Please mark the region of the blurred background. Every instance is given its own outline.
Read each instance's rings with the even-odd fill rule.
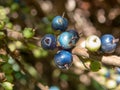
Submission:
[[[43,50],[42,48],[36,45],[40,42],[39,38],[48,33],[57,34],[51,27],[51,22],[54,17],[58,15],[62,16],[65,12],[64,17],[68,19],[69,23],[68,29],[75,29],[79,32],[83,31],[85,37],[92,34],[96,34],[100,36],[103,34],[108,33],[113,34],[116,38],[120,38],[120,0],[0,0],[0,20],[3,20],[5,23],[4,29],[11,30],[8,35],[8,39],[0,30],[0,35],[2,35],[0,42],[0,81],[1,83],[5,81],[9,82],[13,84],[13,90],[120,90],[120,68],[105,65],[101,65],[101,69],[96,72],[90,71],[85,68],[81,61],[76,58],[74,62],[69,70],[62,70],[56,67],[53,60],[56,50],[52,51]],[[35,29],[35,34],[34,38],[25,40],[21,40],[20,34],[26,27]],[[114,54],[120,56],[120,49],[119,44]],[[4,89],[1,85],[0,90],[4,90]],[[86,62],[86,64],[88,63],[90,62]],[[10,89],[5,89],[6,90]]]

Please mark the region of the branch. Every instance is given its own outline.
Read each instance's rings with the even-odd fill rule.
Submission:
[[[101,32],[95,28],[91,21],[89,19],[89,15],[87,15],[87,14],[84,10],[80,9],[76,9],[74,13],[73,18],[75,21],[75,28],[77,29],[78,33],[81,33],[81,31],[84,35],[85,37],[95,34],[93,35],[97,35],[100,36]]]
[[[42,90],[49,90],[49,87],[42,84],[43,83],[38,83],[37,86]]]
[[[21,32],[20,34],[20,32],[8,29],[6,29],[7,33],[7,37],[10,38],[17,40],[23,40],[24,38],[22,34]]]
[[[110,55],[112,56],[103,56],[101,60],[102,63],[110,65],[116,66],[120,67],[120,57],[115,55]]]

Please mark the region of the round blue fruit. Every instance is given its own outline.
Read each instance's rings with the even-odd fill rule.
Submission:
[[[115,40],[114,36],[113,36],[110,34],[106,34],[102,36],[101,39],[101,48],[104,53],[111,53],[115,51],[117,45],[117,41],[116,43]]]
[[[67,19],[61,16],[57,16],[53,18],[52,23],[52,28],[55,30],[65,31],[66,30],[68,26],[68,22]]]
[[[56,86],[52,86],[48,89],[51,90],[61,90]]]
[[[62,33],[58,36],[58,42],[60,46],[64,49],[70,49],[74,46],[75,46],[76,43],[78,39],[77,36],[74,35],[74,33],[68,32],[67,31]]]
[[[42,37],[41,42],[41,47],[44,49],[48,50],[52,50],[56,48],[56,37],[52,34],[46,34],[46,35]]]
[[[67,51],[63,50],[62,50],[60,51],[59,51],[55,54],[54,59],[55,64],[59,67],[57,68],[64,69],[68,69],[71,65],[73,61],[73,58],[71,53]]]

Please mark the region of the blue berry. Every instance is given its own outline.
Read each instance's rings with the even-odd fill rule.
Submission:
[[[104,53],[111,53],[115,51],[117,44],[116,40],[115,42],[116,39],[110,34],[106,34],[102,36],[101,39],[101,48]]]
[[[55,64],[61,69],[68,69],[71,65],[73,61],[73,58],[71,53],[67,51],[63,50],[62,50],[60,51],[59,51],[55,54],[54,59]]]
[[[61,16],[57,16],[53,18],[52,23],[52,28],[55,30],[65,31],[66,30],[68,26],[68,22],[67,19]]]
[[[61,90],[56,86],[52,86],[48,89],[51,90]]]
[[[75,46],[77,39],[78,39],[77,36],[74,35],[74,33],[68,32],[67,31],[62,33],[58,36],[58,42],[63,49],[70,49],[74,46]]]
[[[41,42],[41,46],[43,49],[52,50],[56,48],[56,37],[52,34],[46,34],[46,35],[42,37]]]

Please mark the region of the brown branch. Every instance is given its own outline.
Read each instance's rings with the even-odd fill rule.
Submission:
[[[41,90],[49,90],[49,87],[44,85],[43,84],[39,82],[37,85]]]
[[[8,38],[14,39],[17,40],[23,40],[24,38],[21,32],[16,31],[14,30],[6,29],[6,33]]]
[[[23,34],[22,33],[22,32],[17,31],[9,29],[6,29],[6,35],[8,39],[13,40],[19,40],[25,43],[27,42],[25,41],[30,42],[36,45],[37,46],[42,47],[40,45],[40,41],[41,37],[33,37],[29,39],[24,38]]]
[[[89,70],[89,65],[85,63],[83,63],[85,62],[81,60],[77,55],[73,55],[73,65],[74,63],[75,67],[80,68],[78,69],[84,71],[85,70]]]
[[[120,57],[115,55],[110,55],[112,56],[103,56],[101,60],[102,63],[110,65],[116,66],[120,67]]]
[[[95,34],[93,35],[96,35],[100,36],[100,33],[101,35],[100,31],[97,30],[93,25],[88,18],[89,14],[88,16],[85,11],[81,9],[76,9],[74,13],[73,17],[75,21],[75,26],[79,34],[80,32],[81,34],[81,30],[85,37]]]

